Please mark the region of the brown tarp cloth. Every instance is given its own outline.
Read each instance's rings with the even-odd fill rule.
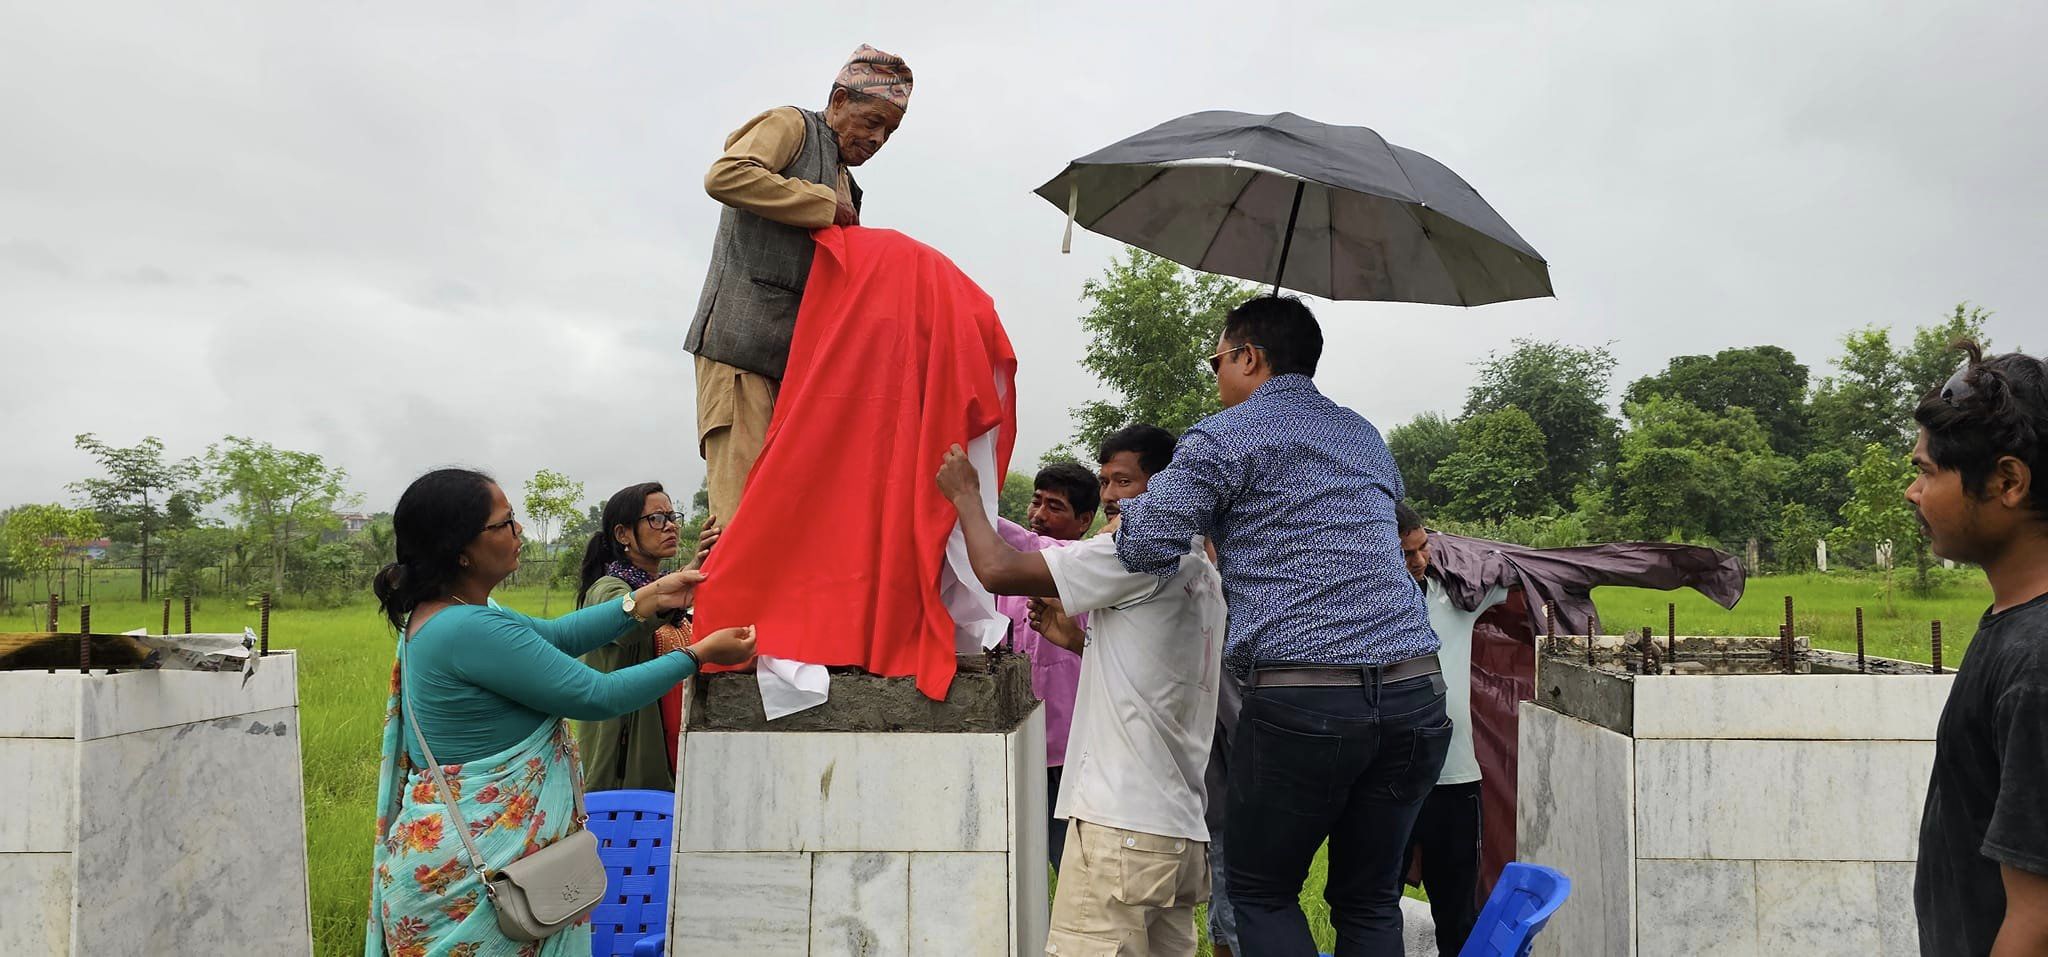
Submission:
[[[1507,600],[1478,619],[1473,636],[1471,710],[1475,750],[1482,770],[1482,857],[1480,899],[1486,899],[1505,864],[1515,859],[1518,703],[1533,698],[1537,636],[1544,631],[1543,603],[1555,602],[1557,633],[1582,633],[1598,624],[1590,589],[1604,584],[1671,590],[1690,587],[1724,607],[1733,608],[1744,593],[1745,575],[1738,558],[1715,549],[1667,543],[1616,543],[1570,548],[1538,549],[1432,531],[1432,574],[1438,577],[1456,604],[1469,610],[1494,586],[1511,588]]]

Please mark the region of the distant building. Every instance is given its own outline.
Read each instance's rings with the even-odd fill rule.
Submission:
[[[64,559],[69,560],[88,559],[92,561],[104,561],[113,543],[107,537],[92,540],[67,540],[62,542]]]
[[[338,513],[336,517],[340,518],[345,534],[353,535],[363,531],[372,523],[372,516],[365,514],[359,513]]]

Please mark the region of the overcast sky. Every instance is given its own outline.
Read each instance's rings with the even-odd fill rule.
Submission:
[[[123,445],[153,433],[184,455],[232,433],[317,452],[347,469],[370,510],[387,510],[410,478],[441,463],[478,465],[513,487],[541,466],[583,479],[592,500],[649,477],[689,490],[699,481],[690,366],[682,347],[718,215],[700,180],[728,132],[760,109],[819,104],[844,56],[863,41],[907,57],[919,81],[906,123],[863,171],[866,224],[897,228],[944,251],[993,295],[1020,356],[1021,465],[1069,435],[1068,409],[1095,389],[1080,359],[1079,289],[1120,247],[1085,233],[1061,256],[1062,213],[1029,193],[1072,158],[1186,112],[1229,108],[1369,126],[1460,171],[1552,264],[1557,300],[1474,308],[1315,303],[1329,338],[1321,386],[1387,429],[1425,410],[1456,411],[1477,360],[1517,335],[1613,346],[1619,386],[1680,354],[1773,342],[1820,366],[1845,330],[1871,322],[1908,330],[1967,298],[1997,311],[1991,335],[2002,345],[2048,346],[2048,176],[2039,49],[2048,7],[2020,2],[1380,3],[1001,4],[727,3],[0,3],[0,504],[71,499],[63,485],[92,472],[71,437],[86,430]]]

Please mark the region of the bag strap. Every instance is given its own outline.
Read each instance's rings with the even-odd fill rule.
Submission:
[[[488,884],[490,871],[471,835],[466,821],[460,811],[440,765],[433,755],[412,708],[406,661],[411,635],[402,633],[400,644],[400,668],[399,685],[401,704],[406,722],[412,729],[416,740],[427,763],[427,769],[470,859],[473,872]],[[588,817],[584,797],[584,780],[580,765],[580,757],[572,754],[570,761],[576,814],[575,827],[585,827]]]

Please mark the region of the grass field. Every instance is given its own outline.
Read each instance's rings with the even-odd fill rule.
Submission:
[[[273,645],[298,651],[312,907],[317,954],[330,957],[360,952],[369,868],[378,736],[392,660],[393,636],[372,605],[364,604],[330,610],[279,609],[273,616]],[[1926,596],[1899,589],[1895,614],[1885,614],[1875,579],[1854,577],[1809,576],[1752,578],[1745,600],[1733,611],[1725,611],[1691,592],[1676,594],[1629,589],[1604,589],[1596,593],[1604,631],[1650,626],[1663,633],[1666,600],[1675,600],[1681,633],[1775,635],[1785,593],[1794,595],[1799,629],[1824,647],[1854,650],[1853,608],[1866,607],[1866,643],[1872,655],[1927,661],[1927,623],[1939,617],[1946,625],[1945,663],[1960,662],[1970,632],[1990,599],[1981,575],[1954,573]],[[95,632],[159,627],[161,607],[140,602],[95,602]],[[256,622],[255,612],[234,601],[212,600],[195,610],[195,631],[237,631]],[[1319,859],[1302,897],[1326,950],[1332,939],[1321,894],[1324,867]],[[498,600],[517,609],[538,610],[542,599],[537,589],[501,591]],[[41,628],[23,609],[0,615],[0,632]],[[66,611],[67,624],[75,626],[75,609]]]

